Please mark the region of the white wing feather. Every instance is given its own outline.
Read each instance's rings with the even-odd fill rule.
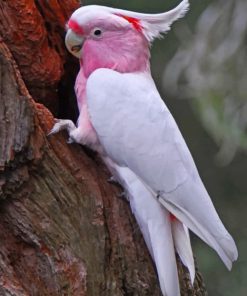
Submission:
[[[154,194],[159,195],[161,203],[189,228],[208,244],[214,248],[229,269],[231,268],[231,262],[237,259],[237,250],[233,240],[221,222],[206,190],[200,178],[192,157],[180,132],[172,116],[160,96],[150,75],[146,73],[131,73],[123,74],[107,69],[98,69],[89,77],[86,88],[89,112],[93,126],[106,153],[112,160],[120,166],[127,167],[133,171],[146,185]]]
[[[153,196],[145,187],[143,183],[138,179],[136,175],[127,168],[116,166],[109,158],[105,157],[104,160],[110,170],[123,186],[128,194],[131,208],[140,228],[147,246],[156,266],[161,289],[164,296],[179,296],[180,294],[179,283],[176,262],[173,240],[171,229],[171,224],[168,211],[158,202],[157,198]]]
[[[102,157],[109,169],[123,187],[125,190],[129,198],[131,208],[141,230],[150,253],[156,265],[161,287],[164,295],[175,295],[174,291],[179,291],[179,286],[174,249],[174,246],[183,263],[188,269],[190,274],[192,285],[195,277],[195,268],[188,229],[179,221],[177,219],[171,222],[170,214],[158,201],[155,195],[150,192],[136,175],[129,169],[125,167],[119,167],[108,157]]]

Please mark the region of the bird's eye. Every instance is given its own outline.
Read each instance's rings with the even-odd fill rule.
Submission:
[[[102,35],[102,31],[101,30],[97,28],[97,29],[94,30],[93,35],[97,37],[100,37]]]

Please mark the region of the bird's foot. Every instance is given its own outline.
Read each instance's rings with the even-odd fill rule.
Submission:
[[[72,121],[71,120],[55,119],[55,123],[56,122],[51,130],[48,134],[48,136],[55,134],[63,130],[68,130],[66,131],[70,134],[69,135],[76,129],[76,127]],[[70,136],[69,136],[68,143],[72,143],[74,142],[72,137]]]
[[[121,185],[120,184],[117,179],[113,176],[109,177],[111,178],[108,178],[107,182],[111,184],[117,185]]]
[[[126,192],[124,191],[120,192],[122,193],[117,194],[117,197],[127,202],[129,202],[129,198]]]

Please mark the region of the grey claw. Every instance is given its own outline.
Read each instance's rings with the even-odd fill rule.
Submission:
[[[126,199],[126,193],[124,191],[122,192],[118,194],[117,193],[117,197],[122,199],[122,198]]]
[[[56,123],[47,135],[48,136],[52,135],[59,132],[60,131],[60,127],[59,129],[56,125]]]
[[[66,120],[56,119],[56,118],[54,119],[55,123],[53,127],[47,135],[48,136],[52,135],[53,134],[57,133],[64,129],[65,129],[66,126],[62,123]]]
[[[55,133],[53,129],[51,129],[50,132],[47,133],[47,136],[50,136]]]
[[[70,136],[67,141],[68,144],[70,144],[74,143],[74,141]]]
[[[110,176],[112,177],[108,178],[107,182],[113,184],[119,184],[118,180],[113,176]]]
[[[128,203],[129,203],[129,198],[128,194],[124,191],[122,192],[118,194],[117,193],[117,197]]]

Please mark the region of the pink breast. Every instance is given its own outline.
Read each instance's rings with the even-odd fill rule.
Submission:
[[[81,66],[80,70],[77,76],[75,84],[75,90],[77,98],[77,102],[79,111],[80,112],[83,105],[83,101],[85,104],[86,96],[86,84],[87,80],[84,74],[84,72],[82,66]]]
[[[80,70],[76,79],[75,85],[75,89],[79,111],[80,112],[79,117],[77,122],[77,126],[79,142],[80,144],[80,139],[83,139],[83,144],[85,144],[93,149],[93,150],[100,151],[100,146],[99,144],[97,135],[94,129],[90,120],[90,116],[88,112],[86,94],[86,84],[87,80],[84,74],[84,72],[82,66],[81,66]]]

